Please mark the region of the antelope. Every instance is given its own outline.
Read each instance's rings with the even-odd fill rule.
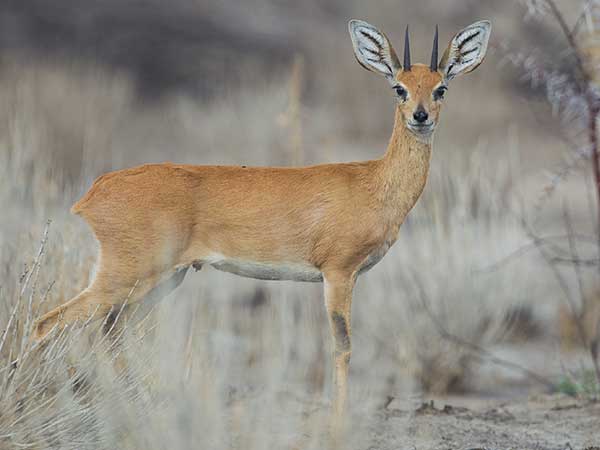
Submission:
[[[363,68],[384,76],[396,95],[395,122],[386,152],[381,158],[369,161],[296,167],[202,166],[166,163],[144,165],[103,174],[70,210],[86,220],[99,242],[97,273],[89,286],[71,300],[43,315],[34,325],[34,339],[40,343],[56,328],[60,329],[77,321],[106,317],[127,299],[129,306],[152,294],[165,295],[180,285],[191,266],[198,270],[204,265],[242,276],[264,280],[290,280],[308,282],[323,282],[325,303],[334,346],[334,409],[342,411],[346,402],[347,376],[351,353],[351,304],[353,288],[359,274],[366,272],[381,260],[396,240],[402,223],[421,195],[427,180],[433,138],[448,83],[457,76],[474,70],[485,58],[491,27],[489,20],[476,22],[456,33],[438,63],[438,31],[436,26],[430,65],[411,64],[408,26],[405,35],[404,59],[401,65],[386,35],[368,22],[352,19],[348,25],[356,59]]]

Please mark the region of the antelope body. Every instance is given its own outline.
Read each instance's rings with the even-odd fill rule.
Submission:
[[[479,65],[485,56],[491,25],[486,21],[477,22],[459,32],[451,41],[438,65],[436,32],[431,65],[411,64],[407,28],[403,65],[399,60],[385,35],[367,22],[352,20],[348,25],[356,57],[362,66],[385,77],[397,94],[397,102],[393,132],[385,155],[377,160],[296,168],[178,165],[169,163],[146,165],[102,175],[71,210],[88,221],[99,242],[100,250],[97,273],[91,285],[70,301],[44,315],[35,325],[35,339],[43,340],[52,329],[92,316],[103,317],[128,299],[129,305],[156,293],[160,298],[180,284],[189,268],[208,264],[219,270],[257,279],[324,282],[325,300],[335,346],[336,386],[336,410],[341,411],[345,402],[347,370],[350,358],[350,311],[352,292],[357,276],[379,262],[396,240],[401,224],[423,191],[428,174],[432,141],[447,83],[458,74],[469,72]]]

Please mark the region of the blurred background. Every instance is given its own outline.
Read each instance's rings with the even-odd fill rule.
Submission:
[[[371,157],[381,154],[393,120],[392,101],[388,86],[369,73],[357,68],[347,34],[347,21],[354,17],[365,18],[383,29],[401,50],[404,27],[410,24],[414,59],[423,62],[429,61],[434,27],[440,23],[442,48],[459,28],[480,18],[493,17],[494,33],[488,62],[475,75],[455,83],[439,137],[441,158],[456,158],[457,152],[470,153],[483,139],[492,146],[506,143],[507,130],[513,126],[524,143],[536,142],[526,158],[524,170],[539,168],[539,157],[548,164],[556,151],[550,122],[540,127],[531,110],[537,107],[535,95],[507,63],[498,46],[509,45],[514,53],[541,46],[564,52],[565,43],[555,28],[542,26],[534,20],[522,21],[527,8],[518,2],[469,1],[408,3],[387,1],[372,3],[333,0],[296,2],[251,0],[244,2],[173,1],[168,3],[157,0],[85,2],[62,0],[58,2],[23,0],[0,4],[2,67],[7,90],[14,95],[22,94],[11,83],[34,84],[41,90],[33,101],[44,102],[46,108],[59,108],[50,102],[61,102],[61,114],[52,114],[57,122],[64,116],[64,124],[53,124],[48,132],[62,142],[46,146],[55,164],[75,180],[82,164],[81,146],[98,145],[92,155],[107,165],[127,165],[170,158],[215,163],[244,160],[250,163],[288,163],[292,157],[288,130],[294,119],[286,117],[290,77],[296,76],[303,131],[303,163]],[[242,152],[240,142],[228,142],[215,135],[215,144],[207,145],[203,127],[215,128],[185,112],[185,107],[206,111],[233,103],[246,103],[249,110],[264,111],[256,120],[276,125],[284,142],[265,143],[259,155],[254,147]],[[102,135],[111,134],[110,142],[81,144],[92,126]],[[257,128],[240,114],[236,127]],[[162,116],[161,127],[146,125],[157,116]],[[575,16],[576,11],[566,0],[563,10]],[[338,145],[356,144],[338,154]],[[100,114],[103,124],[89,114]],[[299,73],[293,74],[295,61]],[[245,99],[255,94],[258,100]],[[503,153],[493,152],[500,159]]]
[[[361,18],[383,29],[400,53],[405,25],[410,25],[413,62],[428,62],[436,23],[440,28],[440,52],[459,29],[479,19],[491,19],[494,28],[486,60],[476,71],[452,81],[435,139],[431,173],[425,192],[401,230],[399,240],[383,261],[358,282],[353,304],[353,355],[350,379],[352,414],[363,433],[348,448],[363,448],[382,430],[376,419],[364,421],[367,408],[410,407],[430,398],[450,398],[471,406],[490,398],[510,399],[534,392],[564,391],[571,395],[597,395],[591,358],[600,316],[593,176],[579,150],[587,145],[578,124],[586,120],[575,95],[565,108],[576,61],[544,1],[455,0],[451,1],[265,0],[226,1],[182,0],[1,0],[0,5],[0,329],[14,329],[0,348],[5,367],[24,347],[29,304],[38,314],[66,301],[86,286],[92,274],[97,247],[87,226],[67,211],[99,174],[152,161],[200,164],[301,165],[369,159],[383,155],[392,129],[395,99],[385,81],[356,64],[346,26],[350,18]],[[53,361],[31,358],[31,370],[20,371],[21,383],[6,384],[0,398],[12,399],[0,414],[0,442],[24,442],[42,448],[77,437],[80,448],[208,448],[276,448],[297,438],[309,442],[297,448],[320,448],[318,439],[307,439],[319,425],[318,415],[331,390],[331,345],[320,285],[246,280],[209,269],[193,275],[125,339],[130,368],[139,378],[103,373],[101,351],[82,350],[79,340]],[[569,26],[577,26],[576,41],[594,51],[594,1],[562,0],[556,2]],[[83,411],[67,387],[62,370],[69,365],[97,381],[88,393],[94,406]],[[380,448],[396,448],[409,424]],[[38,253],[47,219],[52,220],[42,252]],[[567,264],[574,251],[586,264]],[[31,381],[33,374],[47,381],[40,387]],[[39,399],[42,394],[59,400],[48,404]],[[60,424],[57,434],[42,424]],[[409,433],[404,446],[419,439]],[[548,242],[553,253],[539,251]]]

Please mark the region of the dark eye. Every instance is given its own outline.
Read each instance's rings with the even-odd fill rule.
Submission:
[[[405,100],[406,100],[408,94],[406,90],[406,89],[401,86],[397,86],[394,88],[398,97],[404,101]]]
[[[433,96],[435,100],[439,100],[444,98],[444,95],[447,89],[445,86],[440,86],[434,91]]]

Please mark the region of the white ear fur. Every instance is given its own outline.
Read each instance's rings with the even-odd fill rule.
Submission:
[[[470,72],[476,68],[483,60],[486,54],[489,39],[491,31],[491,21],[483,20],[472,24],[458,32],[450,42],[439,64],[439,70],[443,74],[446,81],[452,80],[455,76]]]
[[[364,21],[354,19],[349,22],[348,26],[353,45],[355,56],[360,65],[369,70],[382,75],[392,82],[395,75],[401,68],[399,61],[389,41],[385,35],[375,27]]]

